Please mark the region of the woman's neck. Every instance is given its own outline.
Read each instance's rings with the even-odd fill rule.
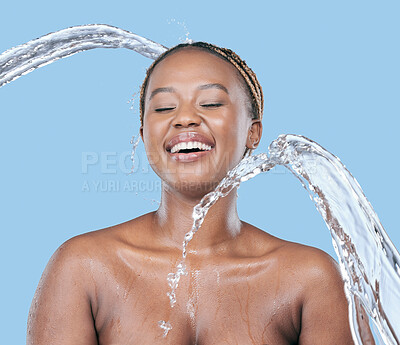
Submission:
[[[169,189],[163,185],[160,206],[154,215],[154,228],[157,236],[164,246],[181,249],[184,236],[192,228],[193,222],[192,214],[194,207],[201,201],[201,196],[191,196],[187,194],[183,194],[178,191]],[[233,190],[225,197],[218,200],[209,210],[199,231],[195,235],[189,245],[188,250],[198,252],[206,252],[213,248],[217,248],[238,236],[240,232],[242,224],[238,216],[236,207],[237,199],[236,190]]]

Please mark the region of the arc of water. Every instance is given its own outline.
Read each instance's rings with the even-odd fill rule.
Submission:
[[[385,344],[399,344],[400,326],[400,315],[393,305],[400,305],[400,255],[385,231],[377,215],[364,194],[359,184],[338,158],[313,141],[302,136],[294,135],[281,135],[278,139],[272,142],[269,148],[271,157],[275,162],[288,168],[300,181],[309,194],[328,227],[331,233],[333,245],[340,264],[350,305],[349,315],[353,333],[359,344],[363,341],[361,334],[363,330],[358,319],[357,300],[361,303],[371,317]]]
[[[67,57],[82,51],[98,48],[126,48],[137,52],[142,55],[151,59],[155,59],[167,49],[162,45],[128,31],[108,25],[102,24],[88,24],[90,25],[75,26],[55,32],[46,35],[10,49],[0,55],[0,87],[38,68],[51,63],[59,59]]]

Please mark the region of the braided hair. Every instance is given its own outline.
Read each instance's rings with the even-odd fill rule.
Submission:
[[[219,57],[227,61],[234,66],[243,79],[251,104],[250,115],[252,119],[262,119],[263,111],[263,101],[264,103],[262,88],[258,81],[255,73],[247,66],[246,62],[239,57],[236,53],[229,49],[220,47],[206,42],[196,42],[192,43],[184,43],[177,45],[161,54],[152,64],[147,70],[145,78],[141,87],[140,96],[140,117],[141,125],[143,126],[145,98],[146,90],[150,76],[156,66],[163,60],[172,53],[188,47],[194,47],[201,49]]]

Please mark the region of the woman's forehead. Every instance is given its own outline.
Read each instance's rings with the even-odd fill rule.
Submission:
[[[155,84],[185,80],[195,82],[196,78],[201,79],[206,79],[218,81],[230,84],[237,81],[238,72],[234,66],[228,62],[212,53],[208,52],[203,49],[189,47],[174,52],[159,63],[154,69],[149,79],[149,87],[152,88]]]

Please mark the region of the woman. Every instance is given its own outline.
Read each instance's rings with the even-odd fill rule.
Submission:
[[[256,148],[261,138],[263,102],[262,91],[254,74],[238,56],[230,50],[199,42],[192,44],[182,44],[166,52],[149,69],[141,91],[141,134],[151,166],[162,180],[161,204],[158,210],[116,226],[74,237],[62,245],[53,256],[46,268],[33,300],[28,322],[28,344],[112,344],[116,345],[141,344],[303,344],[353,344],[348,323],[348,308],[339,271],[335,262],[325,253],[317,249],[281,240],[240,220],[236,208],[237,194],[233,192],[218,201],[210,210],[200,230],[189,244],[186,264],[189,274],[180,280],[175,308],[170,308],[166,278],[180,260],[184,234],[192,227],[192,208],[236,165],[245,154]],[[158,320],[169,320],[173,328],[165,339],[157,324]]]

